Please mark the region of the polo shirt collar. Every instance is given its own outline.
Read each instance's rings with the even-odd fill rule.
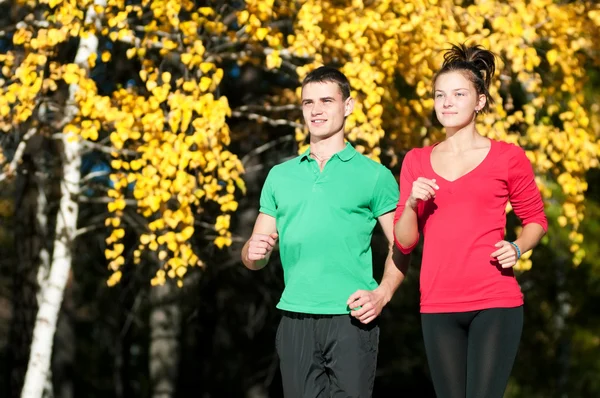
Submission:
[[[357,153],[354,147],[347,141],[345,148],[333,155],[338,157],[342,161],[346,162],[353,158]],[[305,151],[305,152],[301,154],[299,158],[299,162],[303,161],[304,159],[308,159],[310,155],[310,146]]]

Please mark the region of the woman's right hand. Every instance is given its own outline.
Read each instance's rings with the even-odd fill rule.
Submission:
[[[436,192],[440,188],[436,183],[436,179],[428,179],[423,177],[419,177],[418,179],[414,181],[412,185],[412,189],[409,197],[407,201],[407,205],[411,207],[415,211],[417,208],[419,201],[426,201],[435,198]]]

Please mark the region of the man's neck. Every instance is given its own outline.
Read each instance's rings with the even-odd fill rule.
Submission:
[[[327,138],[319,139],[315,139],[311,136],[310,143],[310,151],[313,156],[322,159],[327,159],[334,155],[335,153],[339,152],[345,148],[344,135],[342,134],[336,134]]]

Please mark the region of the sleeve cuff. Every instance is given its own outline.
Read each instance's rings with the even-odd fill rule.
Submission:
[[[390,212],[395,211],[397,205],[397,201],[394,201],[394,202],[384,207],[383,207],[377,211],[373,212],[374,217],[377,218],[385,214]]]
[[[270,216],[275,218],[276,216],[276,211],[268,208],[262,207],[260,207],[259,210],[260,213],[263,213]]]
[[[524,226],[530,224],[537,224],[541,226],[545,233],[549,232],[548,231],[548,224],[547,219],[543,218],[545,219],[535,219],[524,221],[522,222],[522,226]]]
[[[396,246],[402,253],[406,255],[411,253],[412,251],[417,245],[419,241],[419,237],[417,237],[417,239],[411,246],[407,247],[402,246],[394,234],[394,241]]]

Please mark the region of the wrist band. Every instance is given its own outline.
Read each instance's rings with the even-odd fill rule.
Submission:
[[[517,255],[517,259],[520,259],[521,255],[521,252],[517,244],[513,242],[508,242],[516,249]]]

